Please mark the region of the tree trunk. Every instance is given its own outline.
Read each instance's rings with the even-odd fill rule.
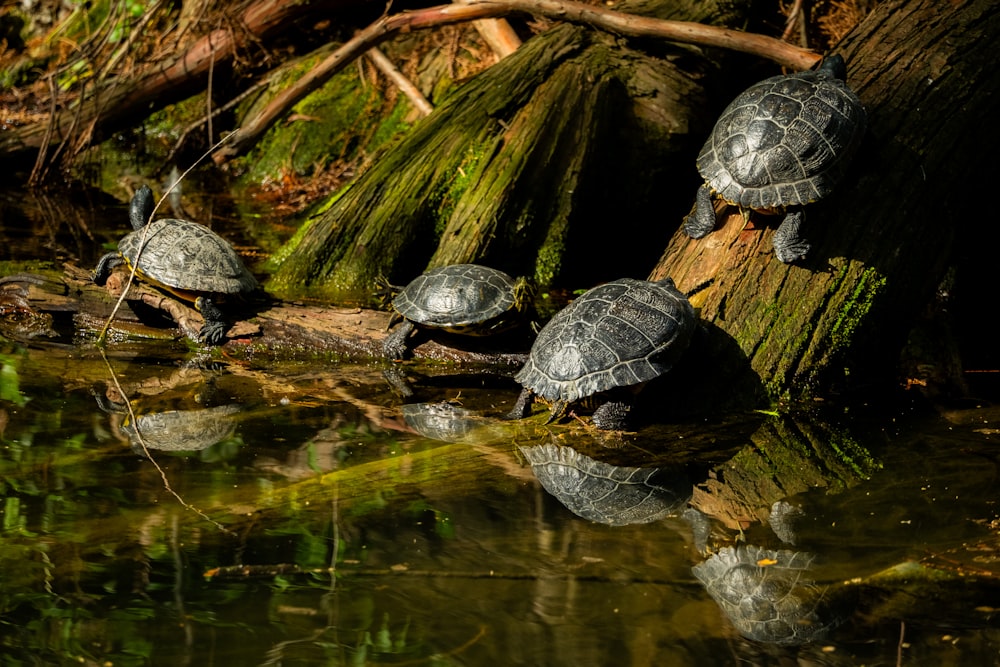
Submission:
[[[281,295],[308,294],[336,299],[368,291],[380,273],[403,283],[430,266],[475,260],[546,283],[592,283],[655,261],[655,248],[665,243],[671,230],[649,225],[651,207],[662,216],[665,208],[680,216],[683,200],[658,201],[663,183],[679,178],[696,141],[707,129],[705,119],[695,112],[704,96],[696,75],[681,72],[671,60],[682,57],[679,47],[663,47],[672,58],[654,57],[618,46],[609,35],[564,24],[531,39],[513,54],[466,84],[336,199],[284,252],[269,288]],[[697,18],[719,20],[718,10],[702,8]]]
[[[732,403],[747,405],[764,397],[745,394],[746,383],[726,384],[733,373],[749,365],[769,398],[804,398],[876,381],[883,390],[892,378],[906,335],[953,265],[957,268],[956,284],[980,308],[988,299],[984,277],[997,236],[996,225],[977,223],[980,213],[969,195],[996,172],[993,151],[1000,143],[1000,125],[996,124],[999,77],[992,46],[1000,32],[1000,7],[988,0],[943,5],[933,0],[900,0],[882,3],[836,48],[848,61],[848,82],[859,94],[869,115],[869,133],[848,177],[829,198],[807,207],[805,233],[813,246],[807,259],[792,266],[775,260],[771,247],[773,227],[760,217],[747,227],[738,213],[729,215],[708,237],[694,241],[678,230],[650,277],[672,276],[683,290],[713,279],[712,285],[697,297],[710,334],[698,353],[717,387],[727,387]],[[976,243],[962,243],[960,233],[975,230]]]

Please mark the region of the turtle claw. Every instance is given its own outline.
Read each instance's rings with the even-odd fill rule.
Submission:
[[[803,259],[809,252],[811,245],[800,236],[799,230],[804,220],[804,214],[800,209],[788,213],[779,227],[775,232],[773,238],[773,244],[776,256],[782,263],[791,263]]]
[[[198,297],[195,301],[196,308],[202,315],[204,319],[204,323],[198,335],[199,342],[207,345],[214,346],[222,344],[226,337],[228,326],[224,319],[223,313],[206,297]]]
[[[684,223],[684,231],[690,238],[699,239],[710,233],[715,227],[717,223],[713,204],[711,188],[703,184],[697,191],[694,211],[689,214]]]
[[[402,360],[406,355],[408,349],[407,340],[409,336],[413,331],[415,327],[413,323],[404,319],[384,340],[382,346],[384,356],[390,359],[397,360]]]
[[[503,418],[507,420],[517,420],[527,417],[530,413],[530,408],[533,397],[533,392],[525,386],[520,393],[513,407]]]

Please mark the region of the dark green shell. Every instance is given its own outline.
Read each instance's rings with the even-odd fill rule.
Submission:
[[[859,98],[842,80],[843,60],[835,56],[825,60],[818,70],[771,77],[750,87],[736,98],[722,113],[697,159],[699,172],[713,191],[729,203],[753,209],[769,209],[809,203],[828,195],[843,175],[863,136],[866,124],[866,114]]]
[[[521,306],[516,281],[504,272],[475,264],[456,264],[430,270],[414,279],[397,294],[392,303],[394,309],[404,318],[422,326],[438,328],[458,333],[475,334],[488,334],[495,330],[494,324],[503,324],[505,316]]]
[[[119,242],[118,249],[130,266],[134,266],[138,255],[138,272],[144,278],[174,290],[220,294],[247,294],[259,288],[258,282],[245,266],[230,244],[204,225],[185,220],[165,218],[152,221],[142,228],[127,235]]]
[[[552,401],[575,401],[607,390],[648,382],[669,370],[688,345],[696,324],[696,315],[686,296],[678,291],[670,279],[652,282],[625,278],[607,283],[589,290],[555,315],[539,334],[531,349],[529,360],[517,375],[516,380],[534,393]]]

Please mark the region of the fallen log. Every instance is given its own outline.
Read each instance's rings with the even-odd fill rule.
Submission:
[[[69,264],[61,271],[15,274],[0,279],[0,335],[12,340],[39,343],[93,343],[107,326],[108,347],[143,339],[176,340],[186,345],[188,340],[195,338],[204,320],[192,307],[141,283],[132,284],[122,307],[107,324],[128,275],[123,270],[113,274],[105,288],[94,285],[88,272]],[[229,357],[262,359],[330,358],[359,360],[383,360],[382,342],[387,336],[390,313],[361,307],[335,307],[319,304],[271,302],[245,314],[249,317],[234,321],[221,352]],[[413,359],[513,368],[521,366],[531,342],[525,337],[503,338],[497,350],[494,343],[451,336],[432,337],[420,334],[412,351]],[[169,314],[172,322],[155,311]]]

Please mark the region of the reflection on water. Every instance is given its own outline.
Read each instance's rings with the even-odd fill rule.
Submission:
[[[743,636],[762,642],[783,645],[797,645],[825,639],[829,631],[842,620],[824,610],[824,593],[810,579],[814,555],[804,552],[770,550],[750,545],[742,545],[735,547],[725,547],[692,569],[694,574]]]
[[[706,424],[657,426],[608,444],[584,428],[490,421],[482,416],[517,392],[463,387],[461,408],[403,408],[377,367],[303,364],[266,369],[120,359],[9,347],[2,353],[0,595],[0,655],[5,663],[280,665],[408,663],[427,664],[777,664],[796,658],[819,664],[894,663],[902,631],[911,664],[991,664],[996,659],[996,474],[995,447],[977,429],[919,423],[917,428],[824,427],[822,420],[767,420],[750,432]],[[128,427],[120,410],[94,410],[93,385],[112,387],[111,368],[136,416],[181,414],[182,431],[168,429],[167,447],[197,449],[222,434],[232,448],[209,447],[187,456],[155,449],[157,429],[143,430],[152,462],[122,444]],[[706,528],[699,538],[681,515],[689,503],[698,506]],[[707,436],[697,467],[684,465],[698,436]],[[771,528],[773,523],[795,537],[794,553]],[[847,606],[843,616],[826,616],[827,603]],[[794,497],[778,502],[779,488],[795,486]],[[788,526],[768,516],[785,512]],[[746,443],[734,448],[726,433]],[[836,458],[825,446],[839,442]]]
[[[665,517],[683,507],[691,495],[691,482],[686,475],[673,473],[667,469],[617,466],[595,460],[568,446],[545,444],[520,448],[542,486],[571,511],[582,518],[612,526],[649,523]]]
[[[410,388],[421,402],[404,404],[377,364],[213,364],[174,356],[176,347],[112,345],[112,359],[84,347],[42,349],[0,341],[0,664],[229,665],[404,664],[466,665],[775,664],[995,664],[1000,663],[997,415],[987,408],[947,416],[848,413],[782,418],[755,415],[650,425],[636,434],[596,434],[573,422],[545,428],[536,420],[499,422],[518,392],[505,376],[448,376]],[[61,214],[35,217],[30,237],[50,240],[27,251],[47,259],[80,258],[85,266],[102,251],[91,225]],[[105,224],[116,239],[125,220],[124,207]],[[139,454],[132,448],[137,427],[147,447]]]

